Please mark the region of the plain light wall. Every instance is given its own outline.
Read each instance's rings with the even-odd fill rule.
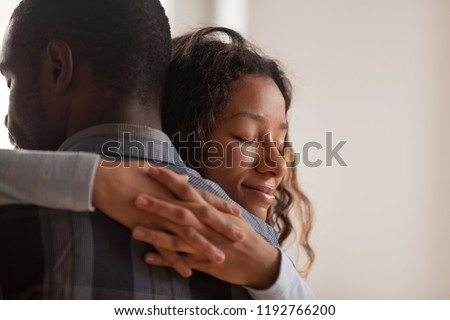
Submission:
[[[326,132],[333,132],[334,146],[342,140],[347,142],[340,152],[348,167],[339,166],[311,168],[301,164],[299,168],[302,185],[315,206],[316,219],[312,240],[318,258],[307,281],[320,299],[450,299],[450,202],[447,194],[450,190],[449,145],[450,96],[449,92],[450,18],[449,2],[444,0],[396,0],[392,1],[326,0],[243,0],[248,19],[246,24],[232,19],[234,13],[228,12],[228,20],[221,22],[235,27],[284,64],[295,86],[295,97],[290,115],[291,135],[298,152],[309,140],[325,144]],[[184,16],[176,15],[169,17],[176,33],[210,22],[218,13],[210,8],[218,8],[217,1],[211,1],[204,13],[209,18],[195,22]],[[187,8],[200,12],[206,8],[200,1],[173,1],[182,13]],[[311,152],[312,160],[324,158],[324,150]],[[291,246],[288,250],[294,258],[298,258],[296,248]]]
[[[315,205],[316,221],[311,239],[318,258],[307,281],[320,299],[450,299],[450,196],[449,138],[450,102],[450,2],[443,0],[382,0],[378,1],[342,0],[243,0],[240,5],[235,2],[227,7],[226,1],[196,0],[165,0],[174,33],[179,34],[189,28],[218,21],[242,31],[265,50],[284,64],[295,87],[295,97],[290,115],[291,137],[298,152],[309,140],[325,144],[325,132],[333,132],[334,145],[343,140],[347,141],[340,154],[349,166],[340,166],[309,168],[302,164],[299,168],[302,186]],[[11,12],[17,1],[2,1],[0,24],[5,12]],[[313,159],[325,157],[322,150],[310,153]],[[248,19],[243,22],[241,9],[246,11]],[[219,13],[224,7],[231,11],[227,14]],[[296,258],[295,246],[288,250]],[[0,113],[5,110],[3,97]]]
[[[324,142],[325,132],[332,131],[336,141],[348,140],[341,153],[349,167],[334,166],[314,168],[300,167],[301,182],[316,207],[316,223],[312,239],[318,258],[308,281],[320,299],[450,299],[450,202],[447,194],[450,190],[449,156],[450,120],[449,67],[450,13],[448,1],[411,0],[379,1],[285,0],[281,2],[266,0],[250,0],[249,34],[257,43],[284,62],[291,74],[296,90],[291,119],[293,140],[299,147],[308,141]]]

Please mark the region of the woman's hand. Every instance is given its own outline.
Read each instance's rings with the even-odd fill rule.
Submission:
[[[219,264],[203,258],[201,252],[188,250],[177,245],[178,240],[177,237],[167,232],[144,228],[146,236],[139,239],[153,245],[159,249],[175,252],[183,252],[183,259],[190,268],[203,272],[222,280],[235,284],[248,286],[257,289],[267,289],[277,280],[279,269],[281,256],[279,251],[274,247],[265,241],[260,235],[255,232],[247,222],[242,221],[242,227],[246,234],[245,240],[241,242],[232,242],[213,231],[203,235],[207,238],[225,253],[225,260]],[[173,267],[176,270],[173,260],[167,258],[163,255],[156,253],[147,253],[144,260],[148,263],[153,265]],[[244,228],[246,224],[248,229]]]
[[[235,284],[244,285],[258,289],[264,289],[270,287],[275,281],[278,275],[280,260],[280,254],[278,250],[264,240],[238,213],[236,209],[230,209],[229,204],[223,199],[216,197],[205,191],[199,192],[181,183],[178,187],[174,185],[170,186],[172,190],[184,190],[177,195],[184,201],[167,201],[149,196],[139,195],[149,201],[145,204],[141,202],[135,202],[140,208],[150,213],[159,212],[164,212],[168,215],[176,216],[181,212],[190,212],[199,218],[202,222],[207,222],[210,227],[199,229],[203,237],[225,252],[225,260],[220,264],[204,258],[201,251],[191,246],[186,246],[185,242],[177,236],[167,231],[139,226],[133,229],[141,234],[137,239],[153,245],[161,252],[165,252],[166,254],[150,253],[146,254],[145,261],[149,264],[172,267],[178,271],[178,258],[167,253],[183,253],[182,259],[190,268],[207,273],[222,280]],[[216,229],[210,228],[216,224],[221,225],[236,225],[243,231],[241,241],[231,241]],[[176,180],[170,179],[165,175],[170,173],[163,172],[158,175],[158,181],[162,182],[169,181],[173,184],[177,184]],[[223,212],[236,211],[234,216]],[[182,276],[188,276],[191,272],[185,272]],[[197,198],[200,194],[202,199]]]
[[[204,212],[204,223],[199,218],[190,211],[179,207],[168,215],[166,211],[156,210],[148,212],[139,209],[134,205],[149,206],[148,198],[142,197],[136,197],[142,192],[167,201],[177,201],[180,195],[193,201],[204,200],[200,195],[190,190],[187,181],[187,176],[178,175],[165,168],[155,168],[147,163],[139,162],[113,162],[101,161],[95,176],[93,195],[93,202],[95,206],[115,221],[131,229],[138,225],[155,230],[167,232],[177,236],[183,247],[196,252],[201,252],[204,259],[222,263],[225,257],[223,252],[202,235],[199,231],[207,225],[223,235],[232,241],[239,241],[243,236],[243,232],[234,224],[214,216],[207,216],[209,212]],[[183,258],[175,252],[159,251],[161,255],[174,262],[176,270],[188,277],[190,268],[183,262]],[[135,237],[139,238],[139,230],[134,230]],[[164,179],[165,185],[161,184],[158,180]],[[233,212],[233,208],[228,205],[228,211]]]

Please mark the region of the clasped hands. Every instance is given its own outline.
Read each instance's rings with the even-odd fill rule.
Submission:
[[[123,163],[115,163],[113,176],[108,170],[111,163],[102,162],[98,169],[93,195],[93,203],[111,218],[131,229],[134,238],[154,246],[158,253],[147,253],[144,258],[145,262],[152,265],[172,267],[176,272],[185,277],[191,276],[193,270],[197,270],[233,284],[243,285],[258,289],[268,288],[274,283],[278,275],[280,260],[280,252],[257,233],[240,214],[240,208],[205,191],[197,190],[189,186],[187,175],[179,175],[167,169],[135,162]],[[121,194],[111,199],[109,194]],[[103,179],[97,179],[101,174]]]

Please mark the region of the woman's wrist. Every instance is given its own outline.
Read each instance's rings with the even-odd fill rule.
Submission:
[[[280,269],[281,260],[281,256],[280,251],[276,248],[267,243],[267,249],[264,249],[264,254],[259,259],[260,266],[255,270],[251,270],[253,276],[251,282],[245,286],[255,289],[260,290],[267,289],[273,285],[276,281],[278,277]]]

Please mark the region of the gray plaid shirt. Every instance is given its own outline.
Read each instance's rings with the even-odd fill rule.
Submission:
[[[245,299],[249,298],[247,291],[240,286],[232,285],[196,271],[191,278],[187,279],[181,277],[169,268],[149,266],[142,261],[143,254],[153,248],[132,239],[128,230],[97,211],[93,214],[48,209],[34,206],[2,206],[0,212],[0,298],[87,299]],[[166,167],[180,173],[187,173],[190,177],[190,182],[195,188],[207,190],[214,194],[231,201],[222,189],[210,181],[202,179],[199,174],[185,166],[172,146],[169,138],[161,132],[147,127],[124,124],[107,124],[89,128],[70,137],[59,150],[95,152],[111,159],[141,159]],[[277,236],[272,228],[254,216],[244,211],[243,215],[256,231],[270,243],[278,247]]]

